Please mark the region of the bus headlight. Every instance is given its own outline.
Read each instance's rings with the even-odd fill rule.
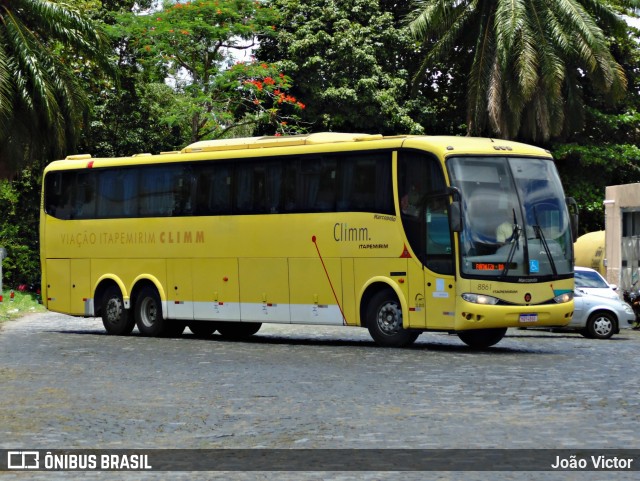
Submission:
[[[554,301],[557,303],[563,303],[570,302],[573,298],[573,293],[571,292],[567,292],[554,297]]]
[[[498,303],[499,299],[494,297],[480,294],[465,293],[461,295],[465,301],[478,304],[489,305],[494,305]]]

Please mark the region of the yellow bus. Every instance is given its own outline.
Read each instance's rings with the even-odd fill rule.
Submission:
[[[196,142],[177,152],[106,159],[76,154],[50,164],[44,171],[40,226],[43,300],[50,310],[77,316],[100,317],[109,334],[129,335],[136,326],[143,336],[177,336],[187,327],[198,337],[215,334],[240,339],[255,334],[263,323],[319,324],[366,327],[377,344],[385,346],[408,346],[424,331],[452,332],[472,347],[488,347],[500,341],[509,327],[560,326],[568,324],[573,312],[573,230],[578,219],[568,206],[551,155],[545,150],[514,142],[479,138],[316,133],[301,136],[261,137]]]

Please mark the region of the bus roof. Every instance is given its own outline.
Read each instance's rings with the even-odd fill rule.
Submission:
[[[224,156],[224,152],[233,151],[267,149],[279,149],[278,154],[283,155],[289,148],[307,146],[311,151],[318,152],[326,148],[332,151],[344,150],[349,151],[364,149],[416,148],[430,151],[442,158],[453,155],[494,155],[502,152],[506,154],[545,157],[551,158],[549,151],[529,145],[511,141],[497,139],[456,136],[440,136],[408,135],[386,136],[378,134],[323,132],[309,134],[286,136],[266,136],[199,141],[184,147],[181,151],[163,152],[156,156],[146,153],[135,154],[129,157],[109,158],[92,158],[90,154],[68,155],[65,160],[52,163],[47,169],[68,169],[131,164],[140,164],[160,162],[172,162],[184,160],[199,160],[209,157],[213,154],[213,158]]]
[[[187,153],[224,150],[247,149],[320,144],[343,142],[356,142],[376,140],[380,140],[384,138],[382,135],[342,133],[332,132],[319,133],[289,136],[268,136],[258,137],[209,140],[202,141],[191,144],[182,149],[180,153]]]

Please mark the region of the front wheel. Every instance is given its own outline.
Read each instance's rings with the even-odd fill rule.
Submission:
[[[586,332],[588,333],[588,337],[596,339],[607,339],[611,338],[615,330],[615,319],[612,314],[605,312],[596,312],[589,317],[586,326]]]
[[[135,320],[125,308],[120,290],[116,286],[111,286],[104,294],[101,306],[101,315],[103,324],[108,334],[115,335],[129,335],[135,326]]]
[[[457,335],[464,343],[473,348],[477,348],[481,349],[490,347],[498,343],[504,336],[506,334],[507,328],[494,328],[490,329],[484,329],[472,330],[458,331]]]
[[[420,333],[403,329],[403,321],[402,310],[396,295],[391,289],[385,289],[375,294],[370,301],[367,307],[367,314],[366,321],[367,327],[371,336],[378,345],[386,347],[402,347],[410,345],[416,340]]]

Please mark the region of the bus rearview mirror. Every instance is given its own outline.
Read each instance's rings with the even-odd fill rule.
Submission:
[[[462,222],[460,202],[458,201],[453,201],[449,207],[449,221],[450,227],[452,232],[461,232],[462,228]]]

